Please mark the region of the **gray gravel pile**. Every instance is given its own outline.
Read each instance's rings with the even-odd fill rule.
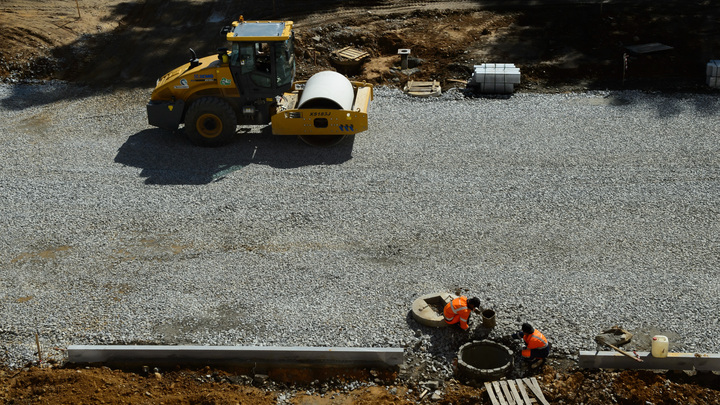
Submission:
[[[467,98],[455,91],[434,99],[412,99],[393,89],[378,88],[371,106],[370,130],[335,148],[308,148],[293,137],[273,137],[262,127],[241,128],[237,142],[223,148],[197,149],[180,136],[148,126],[144,110],[149,90],[96,92],[60,83],[37,86],[0,86],[0,320],[0,355],[11,368],[36,360],[34,334],[39,333],[45,357],[62,358],[62,348],[70,344],[158,344],[401,347],[440,373],[449,373],[451,360],[468,335],[449,329],[436,330],[417,325],[408,315],[413,300],[426,293],[463,289],[497,312],[497,326],[489,336],[494,339],[514,332],[522,321],[530,321],[551,339],[558,355],[576,356],[579,350],[595,350],[594,335],[617,324],[636,334],[630,347],[648,351],[652,334],[668,335],[672,351],[717,352],[720,244],[720,102],[716,95],[673,95],[603,92],[552,95],[518,94],[503,98]]]

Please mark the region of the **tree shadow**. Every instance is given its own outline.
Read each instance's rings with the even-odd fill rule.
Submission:
[[[235,21],[242,15],[247,20],[269,20],[273,19],[288,20],[321,10],[331,11],[336,8],[344,6],[343,2],[326,0],[313,2],[292,0],[254,1],[218,0],[197,1],[186,0],[147,0],[133,6],[127,3],[120,4],[114,9],[110,18],[121,22],[119,27],[111,33],[83,37],[74,43],[54,50],[55,56],[75,61],[62,78],[102,86],[110,85],[120,87],[152,87],[157,79],[172,69],[187,62],[190,56],[189,48],[193,48],[199,56],[215,54],[218,48],[227,47],[227,40],[221,29]],[[350,1],[354,4],[362,1]]]
[[[659,3],[655,1],[602,1],[577,3],[554,1],[531,1],[509,0],[483,4],[482,8],[494,12],[515,14],[515,23],[512,28],[498,34],[494,42],[484,44],[487,52],[500,60],[490,62],[509,62],[519,64],[525,77],[539,77],[545,87],[558,87],[580,81],[592,89],[629,89],[667,91],[686,89],[693,92],[707,90],[704,81],[705,65],[720,49],[719,31],[716,23],[720,10],[706,1],[671,1]],[[660,42],[673,47],[670,51],[644,55],[632,55],[626,70],[623,55],[628,52],[626,46]]]
[[[116,163],[141,169],[140,176],[146,178],[145,184],[172,185],[200,185],[220,181],[233,172],[240,171],[251,164],[262,165],[284,169],[315,165],[334,165],[341,164],[351,159],[354,137],[350,136],[339,144],[332,147],[310,147],[293,136],[273,136],[269,127],[265,127],[260,132],[250,133],[248,129],[229,145],[213,148],[204,148],[193,145],[185,138],[184,134],[160,129],[148,129],[131,136],[119,149],[115,159]]]
[[[88,86],[93,91],[103,91],[109,87],[130,89],[153,87],[157,79],[172,69],[189,61],[189,48],[193,48],[199,56],[213,55],[218,48],[227,46],[225,36],[220,33],[222,27],[229,25],[242,14],[247,20],[289,19],[320,10],[330,10],[343,6],[343,2],[326,0],[315,2],[286,0],[264,1],[208,0],[204,1],[182,0],[146,0],[137,2],[125,2],[113,6],[106,20],[118,22],[118,27],[109,33],[85,34],[69,44],[53,48],[51,52],[51,58],[43,57],[31,63],[45,65],[43,70],[39,65],[34,71],[52,71],[52,78]],[[51,99],[76,99],[81,97],[71,92],[57,95]],[[34,101],[37,106],[49,103],[50,99],[40,98]]]
[[[720,9],[703,0],[658,2],[646,0],[582,2],[551,0],[473,0],[481,9],[511,16],[517,21],[506,29],[495,33],[491,42],[483,39],[467,44],[468,49],[481,49],[496,62],[516,63],[521,69],[523,82],[518,90],[534,81],[537,88],[559,87],[580,82],[587,88],[619,90],[633,89],[676,92],[680,89],[718,94],[704,84],[705,63],[720,53],[720,30],[716,22],[720,15]],[[57,78],[89,86],[85,93],[103,91],[108,88],[151,88],[158,77],[189,60],[188,48],[192,48],[200,55],[209,55],[227,43],[219,30],[242,14],[248,19],[277,19],[298,20],[309,14],[324,11],[330,14],[340,8],[382,6],[383,0],[276,0],[266,1],[204,0],[146,0],[118,4],[111,11],[109,20],[119,21],[118,27],[110,33],[86,34],[70,44],[55,48],[52,56],[64,66],[57,74]],[[631,61],[623,82],[623,54],[627,45],[659,41],[675,48],[667,54],[638,57]],[[12,86],[10,96],[0,102],[12,108],[30,103],[42,105],[60,99],[75,99],[85,97],[74,92],[65,92],[18,103],[14,99],[22,97],[17,86]]]

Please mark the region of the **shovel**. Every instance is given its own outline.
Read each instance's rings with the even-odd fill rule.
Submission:
[[[609,342],[609,340],[617,344],[623,344],[629,342],[632,337],[632,334],[616,326],[616,327],[610,329],[603,332],[603,334],[596,336],[595,340],[598,345],[603,345],[609,347],[618,352],[638,362],[644,362],[639,357],[621,349],[615,345]]]
[[[611,344],[607,343],[601,343],[626,356],[633,359],[634,360],[639,362],[643,362],[643,360],[638,357]]]

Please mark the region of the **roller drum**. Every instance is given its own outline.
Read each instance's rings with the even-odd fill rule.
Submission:
[[[343,75],[333,71],[323,71],[314,75],[307,80],[298,105],[298,109],[330,109],[351,110],[354,99],[354,91],[351,82]]]

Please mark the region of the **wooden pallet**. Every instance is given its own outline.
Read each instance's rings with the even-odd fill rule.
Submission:
[[[531,405],[539,402],[544,405],[551,405],[545,398],[535,377],[527,378],[512,380],[505,380],[489,382],[485,382],[485,386],[491,401],[493,405]],[[534,394],[537,399],[531,398],[525,388],[527,386],[530,390],[531,394]]]
[[[350,62],[358,63],[370,56],[368,52],[362,51],[348,46],[337,51],[335,53],[338,57],[342,58],[347,61]]]
[[[441,89],[440,85],[438,81],[409,81],[404,88],[404,92],[410,95],[419,97],[438,96],[441,94]]]

